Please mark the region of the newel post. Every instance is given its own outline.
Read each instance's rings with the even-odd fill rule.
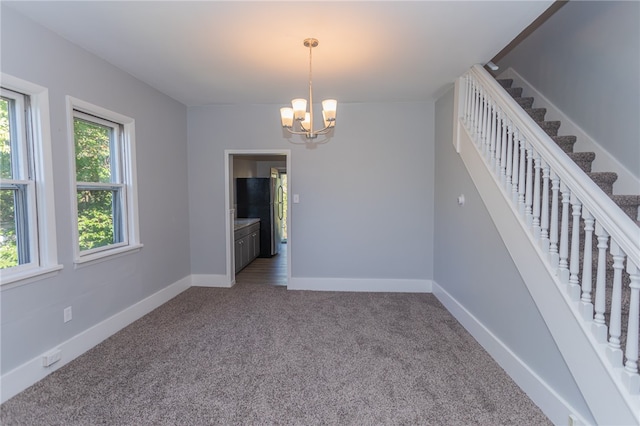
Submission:
[[[458,154],[460,151],[460,137],[461,127],[463,124],[468,125],[471,113],[471,94],[469,88],[471,84],[470,78],[468,74],[456,79],[454,86],[454,118],[453,141],[454,148]]]

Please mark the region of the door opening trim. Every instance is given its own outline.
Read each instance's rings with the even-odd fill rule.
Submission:
[[[235,211],[233,204],[233,159],[234,155],[279,155],[286,157],[286,167],[288,188],[291,188],[292,180],[291,167],[292,165],[290,149],[265,149],[261,150],[249,149],[228,149],[224,151],[225,159],[225,195],[226,259],[226,276],[230,286],[235,285],[235,276],[234,225]],[[291,281],[291,269],[292,237],[290,224],[291,220],[291,198],[287,199],[287,213],[286,224],[288,233],[287,244],[287,287]]]

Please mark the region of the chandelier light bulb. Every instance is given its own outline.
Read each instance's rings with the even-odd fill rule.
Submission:
[[[336,116],[337,102],[335,99],[327,99],[322,102],[323,110],[325,114],[325,119],[329,121],[335,121]]]
[[[301,123],[303,129],[307,131],[310,131],[311,129],[311,117],[310,113],[306,112],[304,115],[304,119]]]
[[[334,121],[329,121],[327,118],[327,112],[324,110],[322,111],[324,126],[327,128],[333,127],[335,123],[335,119]]]
[[[307,107],[307,100],[305,99],[297,98],[299,99],[294,99],[292,100],[292,104],[294,115],[294,119],[299,121],[304,120]]]
[[[294,111],[292,108],[288,107],[284,107],[280,109],[281,115],[281,122],[283,127],[288,128],[293,128]]]

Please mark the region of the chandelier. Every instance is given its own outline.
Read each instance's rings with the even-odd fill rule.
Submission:
[[[308,38],[304,40],[304,46],[309,48],[309,98],[308,102],[309,110],[307,113],[307,100],[299,98],[292,100],[292,107],[284,107],[280,109],[282,127],[293,134],[304,135],[309,139],[313,139],[320,135],[327,134],[335,125],[337,102],[335,99],[327,99],[322,102],[323,111],[322,111],[324,126],[321,130],[314,130],[313,109],[312,76],[312,49],[318,45],[318,40],[314,38]],[[295,122],[299,123],[296,127]]]

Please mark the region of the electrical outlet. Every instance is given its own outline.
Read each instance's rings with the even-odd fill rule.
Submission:
[[[61,360],[61,350],[57,349],[43,356],[42,361],[42,363],[43,367],[47,367]]]
[[[64,309],[64,321],[65,323],[71,321],[72,319],[72,307],[70,306]]]

